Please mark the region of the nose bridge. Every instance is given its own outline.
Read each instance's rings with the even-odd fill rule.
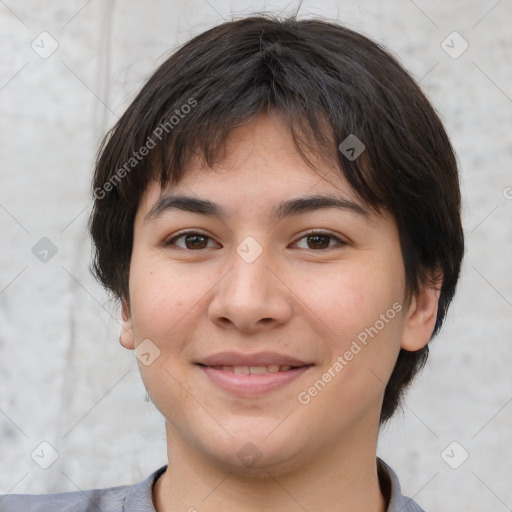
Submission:
[[[210,313],[213,321],[231,322],[243,330],[250,330],[255,329],[264,324],[285,322],[291,313],[289,300],[286,294],[286,287],[282,287],[271,269],[271,265],[269,249],[265,248],[253,237],[246,237],[236,248],[230,256],[229,266],[230,270],[224,279],[220,282],[210,307]]]
[[[246,237],[236,248],[235,252],[231,255],[230,268],[232,269],[228,278],[227,283],[230,289],[230,295],[244,301],[247,304],[253,301],[256,306],[266,299],[272,285],[269,281],[271,274],[268,264],[269,249],[264,250],[263,246],[252,237]]]

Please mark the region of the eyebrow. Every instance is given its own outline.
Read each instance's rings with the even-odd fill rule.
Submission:
[[[367,220],[370,216],[369,212],[360,205],[354,202],[344,198],[327,195],[316,195],[296,198],[284,201],[272,208],[272,217],[278,221],[286,217],[293,216],[328,208],[334,208],[351,211],[363,217]],[[171,211],[181,211],[209,216],[213,216],[225,221],[227,217],[226,211],[220,205],[208,200],[189,196],[179,195],[163,195],[155,204],[146,215],[144,219],[145,224],[154,221],[165,213]]]

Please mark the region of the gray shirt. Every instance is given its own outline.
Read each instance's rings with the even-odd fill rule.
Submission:
[[[127,485],[93,490],[34,495],[18,494],[0,495],[0,512],[156,512],[152,500],[152,489],[155,482],[165,471],[168,466],[163,466],[142,481],[133,485]],[[380,485],[385,498],[389,500],[388,512],[425,512],[414,501],[409,498],[402,496],[398,477],[390,467],[378,458],[378,472]]]

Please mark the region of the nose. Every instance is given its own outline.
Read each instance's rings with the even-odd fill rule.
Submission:
[[[264,251],[255,261],[248,262],[237,253],[233,254],[229,271],[219,283],[209,307],[208,313],[212,322],[225,329],[236,329],[248,333],[255,333],[265,330],[269,330],[287,323],[293,314],[293,301],[292,294],[284,282],[277,269],[270,267]]]

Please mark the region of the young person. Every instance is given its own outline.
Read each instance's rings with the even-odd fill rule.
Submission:
[[[89,226],[95,246],[94,272],[102,284],[120,301],[122,316],[121,344],[136,354],[146,390],[166,421],[169,463],[140,483],[105,489],[44,495],[7,495],[0,500],[0,510],[153,511],[163,512],[186,511],[422,511],[414,501],[402,496],[397,474],[375,455],[379,429],[394,413],[407,386],[427,360],[429,340],[439,331],[456,288],[463,252],[458,174],[455,156],[439,117],[412,78],[388,52],[369,39],[334,22],[255,16],[221,24],[189,41],[160,66],[106,138],[99,152],[93,186],[95,200]]]

